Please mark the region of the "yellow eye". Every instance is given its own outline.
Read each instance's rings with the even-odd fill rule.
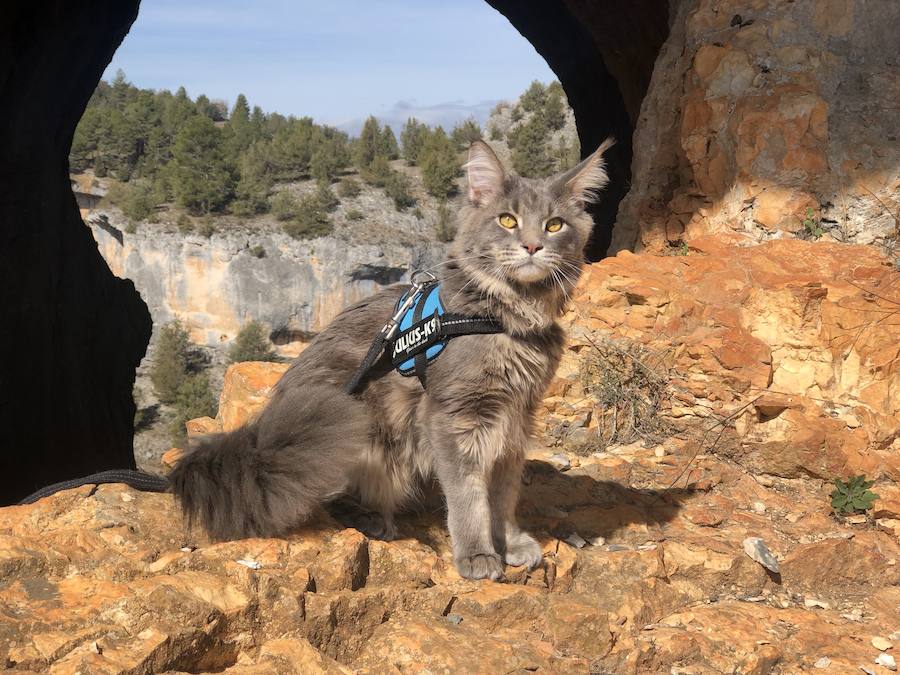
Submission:
[[[565,223],[561,218],[555,217],[548,220],[545,225],[545,230],[550,233],[555,233],[561,230]]]
[[[508,213],[504,213],[498,216],[498,221],[501,226],[507,229],[513,229],[518,226],[518,222],[515,216]]]

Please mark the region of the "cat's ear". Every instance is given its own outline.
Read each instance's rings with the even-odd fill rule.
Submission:
[[[600,191],[608,184],[608,178],[604,153],[615,144],[615,139],[607,138],[596,151],[573,168],[562,175],[558,180],[558,184],[562,192],[581,203],[590,203],[598,200]]]
[[[489,145],[481,140],[475,140],[469,149],[467,162],[465,166],[468,184],[468,198],[471,203],[477,205],[482,204],[491,197],[502,192],[506,176],[503,166]]]

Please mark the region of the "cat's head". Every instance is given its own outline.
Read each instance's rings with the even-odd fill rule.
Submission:
[[[480,140],[472,144],[466,166],[468,185],[466,206],[460,213],[460,225],[451,253],[463,267],[485,278],[524,287],[551,284],[570,287],[577,278],[583,261],[583,251],[591,233],[593,221],[585,209],[608,182],[603,154],[614,142],[608,138],[594,153],[571,170],[546,179],[526,179],[507,171],[488,145]]]

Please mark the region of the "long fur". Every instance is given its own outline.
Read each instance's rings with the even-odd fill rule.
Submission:
[[[312,385],[304,392],[282,392],[259,420],[235,431],[204,437],[176,466],[170,475],[171,486],[189,523],[197,520],[213,539],[226,540],[247,537],[262,537],[280,534],[306,520],[320,504],[344,492],[350,469],[360,448],[343,440],[346,432],[364,427],[365,422],[358,413],[358,405],[333,388]]]
[[[344,310],[293,363],[257,420],[238,431],[205,439],[174,470],[171,483],[188,519],[198,520],[215,539],[278,535],[309,518],[316,506],[346,493],[383,518],[383,536],[394,535],[393,514],[414,498],[421,483],[437,478],[444,493],[456,567],[467,578],[499,578],[503,563],[535,565],[542,559],[540,545],[517,525],[515,517],[523,454],[532,430],[534,413],[563,353],[564,335],[557,321],[580,274],[584,248],[593,224],[583,202],[606,182],[601,151],[568,173],[544,180],[527,180],[505,172],[488,144],[474,144],[468,169],[473,184],[467,205],[459,211],[459,228],[447,262],[439,272],[446,311],[495,318],[504,324],[504,334],[463,336],[452,340],[428,369],[428,389],[394,371],[368,381],[354,397],[342,390],[391,312],[404,286],[389,287]],[[506,213],[516,216],[516,228],[501,227],[497,216]],[[547,222],[562,219],[566,225],[550,232]]]

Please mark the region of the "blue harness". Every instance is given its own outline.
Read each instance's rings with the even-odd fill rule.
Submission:
[[[412,286],[397,301],[394,314],[373,342],[366,357],[346,387],[347,393],[355,393],[371,370],[381,361],[385,360],[403,376],[417,376],[424,388],[426,384],[427,366],[441,354],[450,340],[461,335],[478,334],[494,334],[503,332],[503,325],[492,318],[461,315],[447,312],[441,300],[440,283],[429,275],[427,281],[418,281],[420,274],[414,273]],[[388,371],[382,368],[381,376]]]

